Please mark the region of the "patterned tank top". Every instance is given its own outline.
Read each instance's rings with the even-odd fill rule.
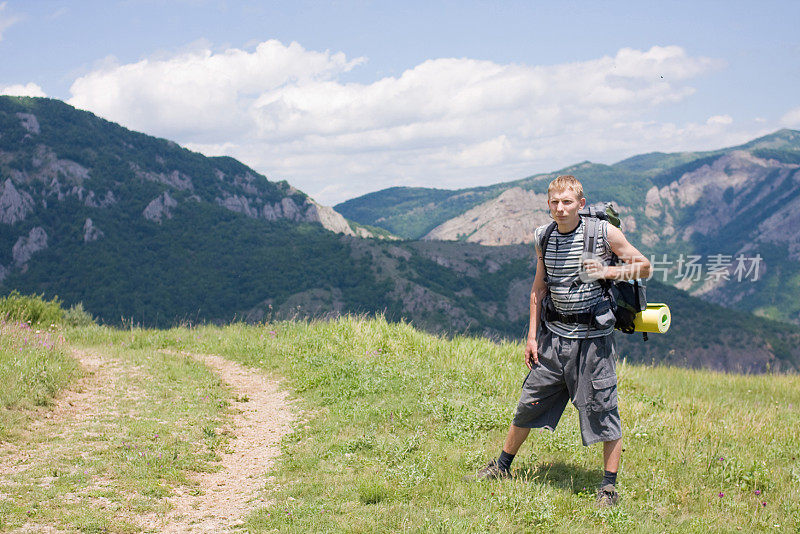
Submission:
[[[598,281],[582,282],[579,277],[579,271],[583,254],[585,222],[583,216],[575,230],[562,235],[556,228],[549,237],[545,259],[546,274],[551,284],[548,288],[555,308],[559,313],[570,314],[589,311],[603,296],[603,290]],[[586,324],[566,323],[555,321],[544,323],[555,334],[568,338],[601,337],[609,334],[613,331],[613,327],[600,330]],[[595,253],[604,263],[609,264],[612,256],[607,237],[608,222],[600,219],[598,227],[598,239],[596,240]],[[541,255],[540,244],[548,224],[537,227],[535,234],[535,244],[537,255]]]

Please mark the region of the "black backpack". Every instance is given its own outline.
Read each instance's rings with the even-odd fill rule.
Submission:
[[[636,315],[647,307],[645,281],[611,280],[600,279],[598,281],[603,288],[616,320],[614,328],[631,335],[635,330],[634,323]],[[597,240],[600,236],[599,220],[605,220],[617,227],[621,226],[618,212],[614,209],[611,203],[599,203],[585,207],[579,213],[585,222],[584,235],[584,253],[594,253]],[[543,263],[549,239],[552,233],[557,228],[557,224],[554,220],[545,230],[540,245]],[[615,265],[620,263],[619,257],[613,254],[610,264]],[[643,339],[647,341],[647,333],[643,332]],[[582,314],[574,315],[583,319]],[[581,320],[573,322],[584,322]]]

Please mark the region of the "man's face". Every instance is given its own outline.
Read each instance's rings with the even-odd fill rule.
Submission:
[[[548,203],[551,215],[556,222],[560,225],[566,225],[577,224],[579,217],[578,211],[585,206],[585,198],[579,198],[577,194],[568,188],[562,191],[552,191],[549,196]]]

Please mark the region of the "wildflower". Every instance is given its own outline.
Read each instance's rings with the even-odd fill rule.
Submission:
[[[767,503],[768,502],[764,501],[762,503],[762,507],[766,507]]]
[[[719,498],[723,498],[724,497],[724,493],[722,492],[721,491],[718,495]]]
[[[755,495],[759,495],[761,494],[761,490],[757,489],[754,492]]]

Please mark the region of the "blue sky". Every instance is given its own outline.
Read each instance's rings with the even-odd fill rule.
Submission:
[[[285,179],[327,205],[392,185],[456,188],[505,181],[556,169],[583,160],[610,163],[642,152],[710,149],[733,145],[784,127],[800,128],[800,2],[700,2],[384,2],[119,1],[0,1],[0,92],[55,97],[131,128],[171,139],[208,155],[230,154],[273,179]]]

